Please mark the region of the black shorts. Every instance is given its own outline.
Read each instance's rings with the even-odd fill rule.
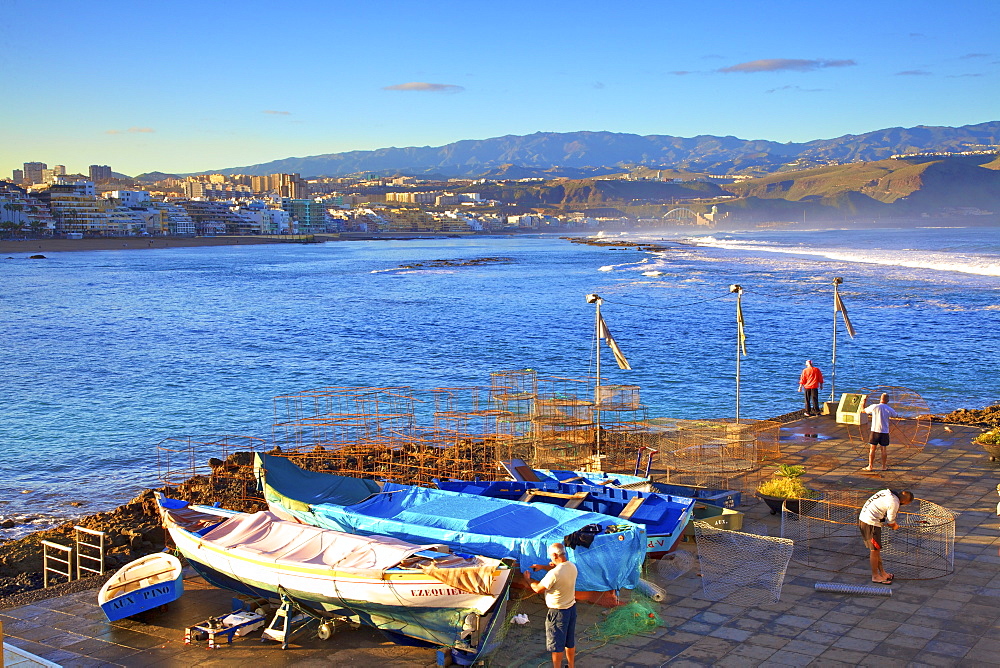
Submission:
[[[889,444],[889,433],[871,432],[869,443],[872,445],[878,445],[886,448]]]
[[[880,551],[882,546],[882,527],[868,524],[864,522],[858,522],[860,532],[866,546],[871,551]]]

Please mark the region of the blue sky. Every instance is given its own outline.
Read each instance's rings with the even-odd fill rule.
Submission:
[[[116,171],[132,175],[148,171],[191,172],[247,165],[281,158],[395,146],[436,146],[459,140],[548,131],[595,130],[688,137],[703,134],[778,141],[807,141],[900,126],[933,125],[958,126],[1000,119],[1000,3],[993,0],[847,2],[704,0],[700,2],[415,2],[353,3],[305,0],[293,3],[199,1],[157,2],[0,0],[0,92],[0,176],[30,160],[65,165],[70,172],[85,172],[89,164],[109,164]]]

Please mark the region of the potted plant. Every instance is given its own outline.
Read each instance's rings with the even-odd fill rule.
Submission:
[[[821,494],[806,487],[800,479],[805,472],[805,467],[798,465],[781,464],[774,473],[772,478],[761,483],[757,489],[757,496],[764,500],[770,509],[772,515],[780,511],[783,503],[792,512],[800,513],[800,500],[817,499]],[[808,510],[813,504],[807,506],[803,503],[803,510]]]
[[[1000,459],[1000,426],[991,429],[980,434],[973,439],[974,443],[980,444],[989,455],[991,462]]]

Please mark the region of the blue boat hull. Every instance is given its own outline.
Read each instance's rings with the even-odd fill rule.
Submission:
[[[513,501],[519,500],[531,490],[543,493],[533,497],[536,502],[562,504],[568,500],[561,497],[545,496],[544,492],[565,495],[587,494],[575,507],[579,510],[601,514],[619,518],[632,500],[641,499],[627,520],[645,526],[647,535],[647,557],[657,558],[674,549],[691,516],[695,503],[693,498],[646,492],[592,484],[588,481],[573,483],[544,481],[540,482],[518,481],[438,481],[437,486],[443,490]]]
[[[183,593],[183,577],[179,575],[177,579],[156,584],[140,589],[135,590],[105,602],[100,606],[110,621],[117,621],[166,604],[178,599]]]

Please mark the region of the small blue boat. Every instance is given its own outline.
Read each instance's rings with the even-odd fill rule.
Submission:
[[[158,553],[143,557],[126,565],[117,571],[102,587],[98,596],[98,602],[109,621],[116,621],[164,605],[177,599],[183,594],[182,564],[177,557],[166,553]]]
[[[521,481],[466,481],[448,480],[437,482],[438,487],[443,490],[512,501],[547,503],[608,516],[646,526],[647,539],[646,557],[659,558],[674,548],[690,518],[696,501],[691,498],[596,484],[589,480],[574,483],[546,481],[539,482]]]
[[[558,482],[597,486],[610,486],[674,496],[690,497],[707,504],[733,509],[741,505],[741,492],[737,490],[711,489],[706,487],[657,482],[637,475],[618,473],[596,472],[587,472],[563,470],[533,469],[527,466],[523,460],[516,459],[499,462],[514,481],[541,482]]]

